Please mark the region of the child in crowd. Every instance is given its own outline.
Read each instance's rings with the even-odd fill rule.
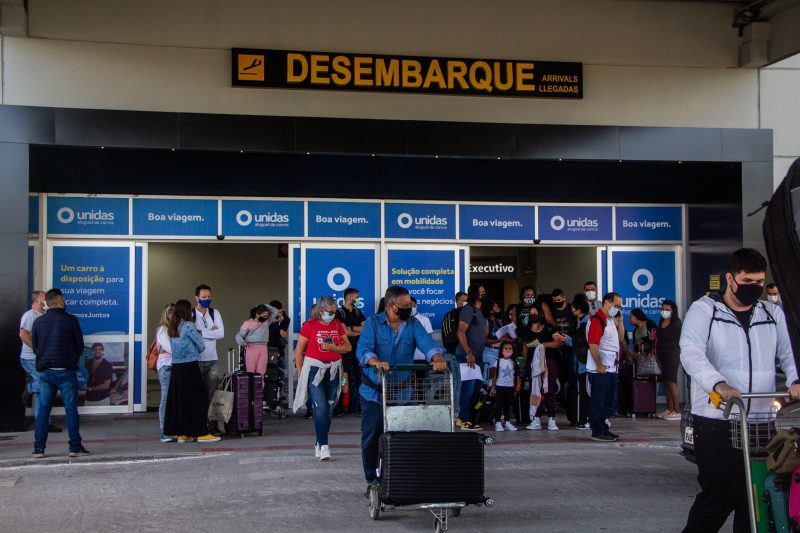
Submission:
[[[519,393],[520,389],[519,371],[517,362],[514,356],[514,347],[512,341],[503,341],[500,346],[501,357],[497,360],[491,386],[490,395],[496,397],[494,413],[495,425],[495,431],[517,431],[516,427],[510,422],[510,412],[515,393]],[[501,420],[501,414],[505,421],[505,427]]]

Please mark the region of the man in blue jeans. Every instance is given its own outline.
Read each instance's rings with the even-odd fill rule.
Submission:
[[[379,461],[379,439],[383,431],[383,415],[380,380],[378,369],[388,373],[390,366],[401,364],[412,364],[417,347],[425,356],[427,361],[433,362],[433,372],[442,372],[447,367],[440,348],[418,320],[410,315],[413,307],[408,290],[400,286],[390,286],[385,293],[386,311],[371,316],[364,323],[356,353],[363,372],[360,392],[362,439],[361,437],[362,460],[365,477],[369,485],[366,496],[379,485],[377,469]],[[407,380],[411,372],[396,372],[391,378],[397,381]]]
[[[36,356],[36,369],[39,373],[40,383],[40,394],[38,412],[36,417],[35,438],[33,458],[43,458],[48,434],[48,422],[56,394],[60,389],[66,414],[69,439],[69,457],[77,457],[90,454],[83,446],[79,430],[79,418],[77,406],[78,385],[77,378],[78,362],[83,350],[83,337],[78,318],[65,312],[65,304],[62,292],[54,287],[44,295],[49,310],[34,322],[32,332],[32,348]]]
[[[619,435],[612,433],[606,423],[606,418],[610,416],[613,403],[614,392],[617,386],[617,377],[620,343],[624,332],[614,319],[620,312],[622,302],[620,294],[610,292],[603,297],[602,306],[591,318],[588,328],[589,355],[587,359],[587,367],[591,389],[590,394],[588,419],[592,432],[592,440],[611,442],[619,440]]]

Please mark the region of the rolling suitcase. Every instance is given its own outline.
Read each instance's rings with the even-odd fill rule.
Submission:
[[[487,424],[492,422],[493,414],[495,406],[495,397],[490,395],[483,384],[479,392],[478,399],[474,406],[470,421],[472,424]]]
[[[780,474],[770,473],[767,477],[764,483],[765,488],[762,497],[767,509],[767,523],[768,531],[778,533],[789,533],[794,530],[790,527],[789,512],[789,489],[792,474]]]
[[[640,378],[635,378],[632,380],[631,395],[631,403],[630,412],[634,415],[638,414],[653,415],[656,411],[656,404],[657,382],[655,379]]]
[[[283,383],[281,371],[278,367],[268,367],[264,379],[264,387],[263,398],[266,409],[276,414],[279,419],[283,417],[281,402],[283,391]]]
[[[389,431],[380,437],[380,501],[392,505],[404,505],[426,503],[463,502],[467,504],[484,503],[484,436],[478,433],[458,432],[450,433],[425,431],[393,432]]]
[[[516,394],[512,404],[513,416],[517,423],[518,424],[531,424],[530,407],[531,379],[527,375],[522,381],[520,393]]]
[[[244,371],[244,349],[240,353],[240,368],[231,375],[232,392],[234,393],[234,399],[233,412],[229,421],[226,425],[226,432],[230,434],[239,434],[243,437],[245,433],[257,432],[263,436],[263,379],[261,375]]]

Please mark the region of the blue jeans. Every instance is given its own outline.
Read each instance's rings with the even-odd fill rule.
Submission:
[[[171,365],[165,365],[158,371],[158,375],[161,389],[161,394],[159,408],[159,418],[160,426],[163,432],[165,412],[171,374],[172,369]]]
[[[79,431],[79,419],[77,403],[78,392],[77,371],[73,370],[54,370],[48,369],[40,372],[40,394],[39,405],[35,427],[35,440],[34,449],[38,451],[45,451],[48,434],[48,426],[51,411],[56,394],[60,389],[66,414],[69,439],[69,451],[74,452],[79,451],[82,446],[82,440]]]
[[[218,363],[215,359],[214,361],[198,361],[198,365],[203,379],[208,397],[208,401],[211,402],[215,391],[218,385]]]
[[[475,390],[476,384],[481,382],[479,380],[460,381],[460,397],[459,416],[461,420],[465,422],[469,420],[473,410],[473,397]]]
[[[613,401],[614,393],[617,388],[617,373],[611,373],[601,374],[597,373],[590,373],[589,376],[591,387],[591,391],[589,403],[589,412],[588,417],[593,437],[610,433],[605,423],[606,418],[610,415]]]
[[[379,460],[379,441],[380,437],[383,433],[383,409],[381,403],[370,402],[359,396],[361,408],[361,428],[362,432],[361,441],[362,463],[366,480],[369,484],[378,479],[377,471]]]
[[[328,445],[328,434],[330,430],[338,385],[337,379],[331,379],[330,369],[322,369],[326,373],[318,386],[316,386],[312,383],[320,368],[318,367],[311,367],[309,373],[308,384],[308,394],[312,401],[313,407],[314,422],[316,437],[316,442],[319,446]],[[338,380],[342,378],[337,375]]]
[[[31,396],[32,397],[34,417],[38,416],[40,386],[40,375],[35,366],[35,360],[24,359],[20,358],[20,363],[23,369],[28,375],[30,379],[29,383],[26,385],[26,389]]]

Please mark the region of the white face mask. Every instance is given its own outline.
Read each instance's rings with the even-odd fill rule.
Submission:
[[[586,291],[585,294],[588,300],[590,301],[594,301],[596,298],[596,291]]]
[[[670,319],[672,315],[672,313],[671,311],[663,310],[661,312],[661,316],[665,319]]]
[[[769,302],[777,304],[779,300],[779,296],[777,295],[767,295],[767,298]]]
[[[620,309],[616,307],[612,307],[609,311],[609,316],[612,318],[616,317],[619,313]]]
[[[335,317],[335,314],[326,312],[323,312],[322,316],[322,320],[324,323],[328,323],[332,322]]]

